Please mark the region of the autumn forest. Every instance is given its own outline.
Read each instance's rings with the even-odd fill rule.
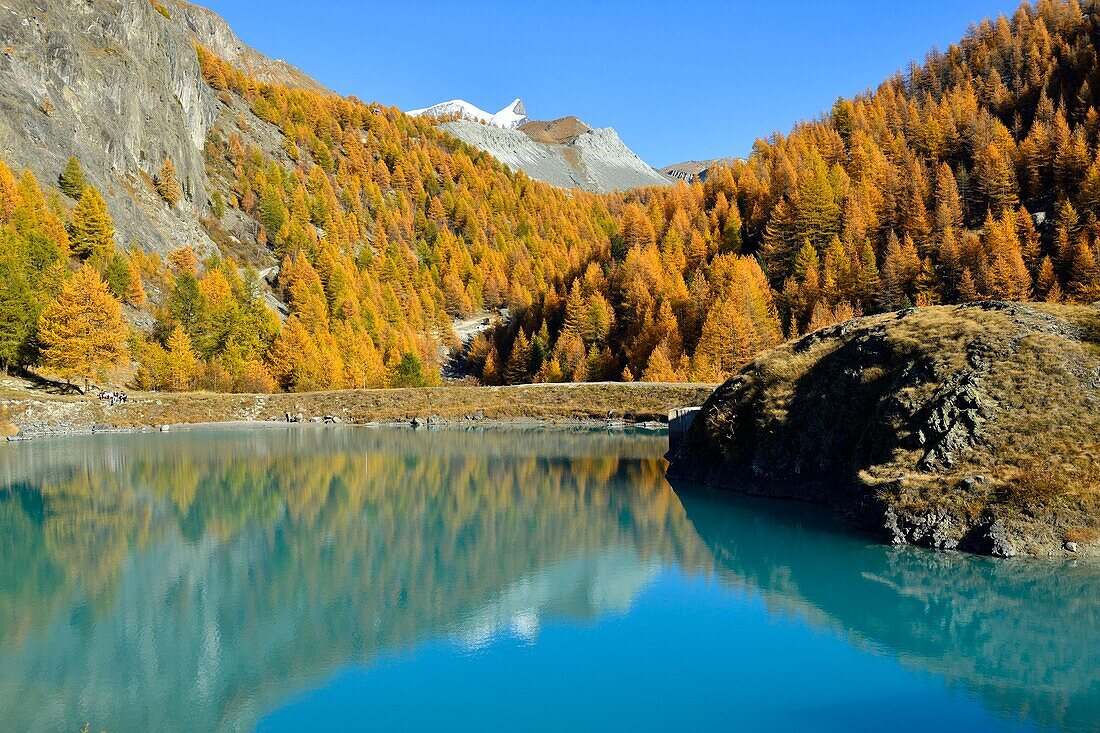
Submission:
[[[263,392],[439,384],[445,361],[456,360],[465,379],[486,384],[618,380],[718,382],[739,370],[757,353],[803,334],[862,314],[983,299],[1091,302],[1100,299],[1100,16],[1075,2],[1046,0],[973,27],[960,43],[926,57],[867,94],[837,101],[828,114],[757,142],[749,158],[710,170],[703,181],[610,194],[557,189],[508,170],[493,158],[396,109],[322,92],[265,84],[197,45],[203,76],[226,110],[205,143],[210,191],[183,191],[169,158],[147,176],[162,207],[194,206],[220,254],[181,248],[162,258],[118,237],[106,204],[75,158],[49,182],[0,166],[0,363],[78,382],[119,378],[140,389]],[[261,275],[258,260],[224,231],[229,220],[247,221],[256,247],[274,256],[278,270]],[[451,324],[486,313],[493,324],[463,347]],[[261,145],[261,129],[281,140],[278,150]]]

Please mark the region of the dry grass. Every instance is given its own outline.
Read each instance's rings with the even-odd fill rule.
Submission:
[[[396,422],[434,415],[443,420],[460,420],[478,413],[490,420],[536,419],[549,421],[602,420],[611,417],[628,421],[666,420],[670,408],[702,404],[713,390],[713,385],[685,384],[596,383],[592,384],[557,384],[498,387],[453,386],[421,389],[353,390],[265,395],[242,395],[211,393],[131,393],[129,402],[111,407],[103,405],[93,398],[21,393],[7,395],[15,423],[24,425],[45,423],[51,414],[61,414],[58,424],[76,427],[101,424],[123,427],[150,426],[164,424],[283,419],[286,413],[311,417],[336,416],[347,423]]]
[[[713,441],[727,441],[724,456],[734,471],[750,466],[756,476],[787,483],[806,477],[847,477],[913,518],[947,513],[976,527],[996,516],[1033,538],[1045,531],[1052,541],[1064,532],[1090,538],[1100,523],[1100,308],[1041,304],[980,303],[965,307],[941,306],[868,317],[819,331],[758,357],[742,374],[742,388],[732,393],[722,421],[714,420]],[[954,433],[949,454],[929,466],[923,462],[930,449],[940,447],[943,414],[959,408],[950,396],[964,379],[976,395],[963,424],[967,438]],[[738,426],[739,439],[728,438],[729,424]]]
[[[0,406],[0,438],[5,438],[14,436],[19,433],[19,427],[10,422],[11,414],[11,408],[7,406]]]
[[[1092,527],[1068,527],[1062,529],[1061,534],[1063,541],[1068,542],[1074,542],[1080,545],[1088,545],[1097,542],[1100,538],[1100,529]]]

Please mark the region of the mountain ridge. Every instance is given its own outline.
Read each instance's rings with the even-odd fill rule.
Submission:
[[[527,122],[526,110],[522,99],[517,98],[496,113],[490,113],[462,99],[455,99],[445,102],[438,103],[424,108],[409,110],[405,113],[413,117],[456,117],[486,124],[504,129],[513,129]]]
[[[522,99],[517,99],[497,113],[491,114],[464,100],[457,99],[406,112],[411,116],[443,118],[439,128],[469,144],[488,153],[512,169],[522,171],[532,178],[560,188],[577,188],[602,193],[641,187],[670,185],[672,179],[648,165],[624,143],[613,128],[593,128],[573,115],[547,121],[533,120],[528,117]]]

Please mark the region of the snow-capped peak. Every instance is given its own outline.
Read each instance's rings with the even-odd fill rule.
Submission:
[[[492,116],[492,120],[488,123],[496,127],[507,129],[513,129],[526,122],[527,118],[525,107],[521,99],[517,98],[510,104]]]
[[[464,100],[458,99],[440,103],[428,107],[408,111],[409,116],[431,116],[435,117],[454,116],[475,121],[505,129],[513,129],[527,121],[526,112],[522,100],[518,98],[494,115]]]

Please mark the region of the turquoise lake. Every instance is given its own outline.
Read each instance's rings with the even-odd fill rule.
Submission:
[[[0,730],[9,731],[226,731],[924,731],[1100,731],[1100,566],[1069,561],[996,560],[880,545],[816,507],[735,496],[664,481],[664,434],[537,430],[427,431],[357,428],[274,429],[62,438],[0,445]]]

